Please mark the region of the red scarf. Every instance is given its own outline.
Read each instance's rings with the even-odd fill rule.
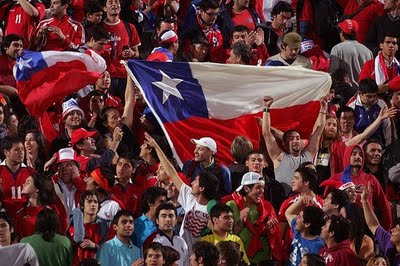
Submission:
[[[250,257],[254,257],[258,251],[263,251],[263,245],[261,241],[261,236],[266,236],[268,237],[272,255],[273,255],[276,260],[281,261],[281,240],[282,238],[280,229],[278,224],[269,230],[266,225],[269,219],[273,218],[277,219],[276,214],[271,204],[266,201],[262,200],[257,205],[257,210],[259,214],[259,217],[255,223],[251,223],[250,219],[246,219],[245,223],[247,227],[253,235],[248,246],[246,250],[246,254]],[[246,208],[244,197],[236,193],[232,193],[233,199],[237,206],[239,211]]]

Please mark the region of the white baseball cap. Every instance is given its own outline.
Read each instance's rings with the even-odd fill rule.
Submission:
[[[196,139],[190,139],[191,143],[201,146],[209,148],[213,153],[213,154],[217,153],[217,145],[214,139],[213,139],[209,137],[204,137],[198,140]]]
[[[255,172],[249,172],[245,174],[244,174],[241,181],[241,185],[235,190],[238,192],[246,185],[249,185],[261,183],[265,183],[263,176]]]

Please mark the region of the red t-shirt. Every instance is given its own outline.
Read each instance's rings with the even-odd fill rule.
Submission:
[[[74,233],[74,227],[72,226],[68,228],[67,237],[68,235],[71,240],[72,244],[73,242],[74,251],[73,264],[74,266],[78,266],[80,262],[84,259],[89,258],[95,258],[97,250],[96,249],[88,248],[81,248],[80,243],[76,243],[73,241]],[[98,232],[100,231],[99,224],[95,222],[91,223],[84,224],[85,234],[84,239],[88,239],[95,243],[95,244],[99,244],[101,239],[100,233]]]
[[[14,2],[13,6],[6,15],[5,12],[8,7],[8,5],[3,6],[0,12],[0,20],[6,21],[5,35],[12,34],[16,34],[24,38],[24,47],[27,48],[30,43],[32,34],[35,30],[37,23],[42,20],[45,14],[45,7],[42,3],[38,2],[34,3],[33,5],[38,12],[38,17],[29,16],[24,10],[18,2]]]
[[[115,198],[122,202],[126,209],[130,210],[135,214],[139,203],[139,199],[137,195],[138,190],[137,186],[133,185],[132,183],[128,183],[124,188],[120,183],[116,183],[112,188],[112,192]]]
[[[248,9],[245,9],[245,10],[238,14],[239,13],[232,12],[232,19],[234,26],[241,25],[243,25],[247,27],[250,31],[254,31],[255,29],[255,21],[254,21],[252,16]]]
[[[111,52],[108,59],[106,57],[108,69],[110,73],[111,77],[118,78],[126,78],[126,71],[124,65],[120,64],[120,60],[123,60],[122,56],[123,46],[133,46],[140,45],[141,43],[139,36],[134,25],[130,24],[129,25],[131,32],[131,37],[129,40],[129,35],[123,21],[119,20],[117,23],[113,24],[106,22],[105,21],[103,25],[105,29],[111,36],[110,41],[108,48]]]

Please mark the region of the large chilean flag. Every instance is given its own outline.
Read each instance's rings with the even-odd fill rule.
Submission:
[[[64,97],[79,90],[89,84],[93,84],[106,69],[106,64],[103,58],[90,49],[85,53],[73,52],[47,51],[43,52],[23,51],[22,57],[17,58],[17,63],[14,67],[14,76],[17,82],[17,87],[20,98],[30,113],[35,116],[40,117],[52,103],[59,101]]]
[[[261,116],[262,106],[262,100],[264,96],[272,96],[274,100],[271,113],[272,126],[284,131],[290,129],[297,129],[304,138],[308,138],[311,132],[319,110],[319,100],[328,93],[331,85],[331,80],[328,74],[302,68],[282,67],[262,67],[205,63],[150,62],[137,60],[129,60],[126,64],[128,72],[141,90],[148,105],[163,129],[179,163],[193,158],[194,145],[189,142],[191,138],[211,137],[217,142],[218,150],[215,158],[227,164],[231,162],[230,146],[232,141],[236,136],[241,135],[248,137],[257,149],[259,145],[261,130],[256,118]]]

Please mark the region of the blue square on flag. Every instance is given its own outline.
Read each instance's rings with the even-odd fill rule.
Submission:
[[[154,110],[159,116],[162,122],[172,122],[184,120],[194,116],[199,117],[208,118],[208,110],[202,88],[197,80],[192,75],[190,67],[188,63],[150,62],[135,60],[128,60],[129,69],[133,73],[143,90],[146,98]]]

